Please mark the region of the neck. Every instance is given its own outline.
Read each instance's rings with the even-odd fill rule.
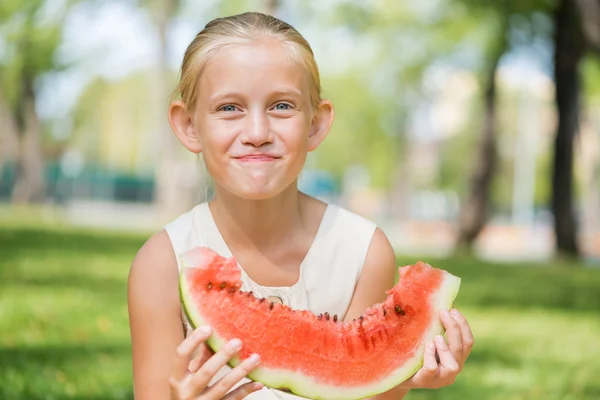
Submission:
[[[280,242],[281,238],[291,234],[292,231],[302,223],[302,193],[298,191],[296,183],[294,183],[276,197],[263,200],[250,200],[242,199],[218,187],[215,188],[216,198],[210,204],[212,214],[218,227],[222,234],[229,242],[235,241],[231,244],[259,246],[267,246],[273,243]]]

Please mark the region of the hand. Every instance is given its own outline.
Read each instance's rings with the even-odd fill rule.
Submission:
[[[434,341],[427,344],[424,356],[424,363],[422,368],[409,379],[400,386],[406,388],[438,388],[452,384],[463,367],[465,362],[471,351],[474,341],[472,333],[467,321],[455,308],[450,312],[444,309],[441,313],[441,319],[443,324],[446,329],[446,335],[448,339],[448,345],[441,335],[437,336]]]
[[[251,393],[262,389],[263,385],[256,382],[245,383],[229,393],[226,393],[236,384],[255,368],[259,360],[258,355],[254,354],[246,359],[211,386],[208,385],[218,371],[238,352],[242,345],[240,341],[236,339],[231,340],[226,346],[212,356],[204,342],[210,337],[211,329],[207,327],[198,328],[180,344],[177,349],[172,373],[169,379],[171,394],[171,400],[215,400],[219,399],[228,400],[234,400],[243,399]],[[197,358],[192,359],[194,351],[202,346],[202,350]]]

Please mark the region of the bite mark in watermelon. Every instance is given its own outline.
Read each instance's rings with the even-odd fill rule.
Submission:
[[[399,267],[399,282],[388,291],[386,300],[367,309],[359,319],[345,323],[328,315],[318,315],[306,310],[294,310],[284,305],[257,298],[250,292],[241,291],[241,273],[234,258],[225,258],[207,248],[200,247],[190,251],[181,257],[183,267],[180,276],[180,294],[187,317],[194,328],[204,325],[211,325],[213,333],[206,343],[215,351],[220,350],[229,339],[240,338],[243,344],[238,356],[229,363],[233,367],[253,353],[260,354],[261,363],[248,377],[272,388],[284,388],[300,396],[315,399],[360,399],[384,392],[410,378],[422,365],[425,346],[437,335],[445,332],[438,315],[442,309],[450,309],[459,291],[460,278],[422,262],[409,266]]]

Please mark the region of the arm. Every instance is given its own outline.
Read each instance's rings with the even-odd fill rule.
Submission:
[[[207,327],[197,329],[185,339],[180,314],[180,304],[178,291],[179,273],[174,252],[166,232],[162,231],[148,240],[135,257],[130,272],[128,284],[128,302],[132,345],[134,392],[136,399],[151,400],[181,399],[224,400],[242,399],[251,393],[261,389],[263,385],[252,382],[245,383],[231,391],[232,387],[248,374],[257,365],[259,358],[249,357],[212,385],[208,385],[218,372],[237,352],[239,348],[233,341],[213,355],[204,342],[211,336],[211,329]],[[195,358],[196,350],[200,350]]]
[[[386,297],[385,291],[391,288],[395,284],[396,264],[395,253],[388,239],[381,229],[377,228],[374,234],[368,250],[363,268],[352,299],[344,320],[351,321],[361,315],[365,309],[377,303],[384,301]],[[370,399],[375,400],[402,400],[409,390],[401,387],[396,387],[387,392]]]
[[[168,380],[172,370],[175,351],[184,338],[178,293],[178,269],[175,257],[166,232],[161,231],[149,239],[142,247],[136,256],[131,267],[128,282],[128,302],[132,348],[134,392],[136,399],[150,400],[155,399],[170,399]]]
[[[445,328],[448,342],[441,336],[436,337],[435,341],[427,345],[424,356],[422,368],[406,381],[384,393],[376,396],[370,400],[399,400],[404,398],[411,388],[438,388],[452,384],[461,370],[472,349],[474,343],[473,336],[468,323],[464,316],[455,309],[450,312],[445,310],[441,312],[440,318]],[[378,228],[370,244],[361,275],[358,282],[346,316],[344,321],[349,321],[360,316],[365,309],[386,299],[385,291],[394,285],[396,266],[395,253],[385,234]]]

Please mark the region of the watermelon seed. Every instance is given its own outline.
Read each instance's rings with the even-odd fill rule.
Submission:
[[[338,318],[338,316],[336,315],[334,315],[333,320],[335,322],[337,322]]]
[[[359,317],[360,321],[363,321],[364,319],[364,318],[362,315]]]
[[[383,308],[383,315],[386,316],[387,311],[385,310],[387,309]]]
[[[323,317],[324,316],[320,313],[318,316],[318,320],[321,320]]]
[[[271,302],[269,307],[271,311],[273,309],[274,305],[274,304],[275,303]]]
[[[327,313],[326,311],[324,315],[326,320],[328,321],[330,318],[329,313],[328,315],[328,311]]]
[[[220,289],[224,289],[226,287],[226,283],[225,282],[221,283],[220,288]]]
[[[212,286],[213,286],[211,282],[209,282],[207,287],[209,291],[211,288],[212,290]]]
[[[248,293],[248,297],[252,296],[253,292],[251,291],[249,292]]]
[[[395,308],[395,312],[401,315],[405,315],[405,313],[399,305],[396,305]]]
[[[259,303],[261,303],[265,301],[265,298],[261,298],[259,301]]]

